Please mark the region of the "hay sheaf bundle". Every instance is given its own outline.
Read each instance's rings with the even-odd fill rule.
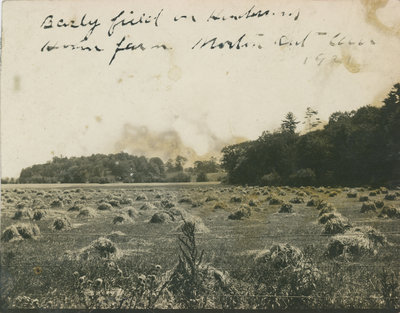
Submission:
[[[332,212],[326,213],[325,213],[320,216],[318,220],[319,223],[322,224],[326,224],[327,221],[335,218],[348,220],[339,213],[335,211]]]
[[[386,244],[387,241],[385,236],[375,229],[369,226],[364,226],[351,229],[345,233],[337,235],[331,238],[327,248],[327,255],[332,258],[340,257],[349,258],[353,258],[360,257],[364,255],[375,255],[377,252],[377,248]]]
[[[380,209],[378,208],[383,208],[384,206],[384,202],[381,200],[376,200],[374,201],[376,208]]]
[[[218,199],[219,198],[213,195],[209,195],[205,200],[205,202],[217,201]]]
[[[231,213],[228,217],[228,219],[235,220],[240,220],[244,218],[248,218],[252,215],[251,214],[250,208],[246,207],[243,207],[233,213]]]
[[[385,195],[384,200],[387,200],[392,201],[396,200],[397,197],[396,194],[389,194],[389,193]]]
[[[130,198],[121,198],[123,199],[119,199],[121,200],[119,201],[121,205],[132,205],[134,201]]]
[[[181,203],[192,204],[192,200],[189,196],[185,196],[181,198],[178,200],[178,203]]]
[[[210,232],[209,228],[205,225],[201,217],[194,216],[188,213],[184,212],[182,216],[183,218],[179,223],[179,225],[173,230],[180,232],[185,222],[189,222],[194,224],[195,226],[195,233],[208,233]]]
[[[202,206],[204,204],[203,201],[199,200],[194,200],[196,201],[192,201],[192,207],[194,208]]]
[[[168,213],[164,212],[156,212],[151,218],[149,222],[150,223],[155,223],[159,224],[163,223],[167,223],[171,221],[172,221],[171,217]]]
[[[81,208],[77,216],[77,218],[92,218],[96,216],[97,215],[95,210],[92,208]]]
[[[293,266],[297,267],[300,264],[304,262],[304,256],[301,250],[298,248],[289,244],[275,244],[269,249],[263,251],[256,255],[255,259],[256,263],[264,263],[268,262],[273,265],[274,268],[278,269],[282,269],[289,266]]]
[[[16,241],[26,239],[37,239],[40,235],[40,231],[39,227],[35,224],[29,223],[21,223],[17,224],[11,225],[4,230],[2,234],[1,239],[2,241],[7,242]]]
[[[148,202],[145,203],[138,209],[143,211],[150,210],[154,210],[158,208],[152,203]]]
[[[253,269],[251,270],[253,278],[263,283],[268,293],[274,292],[274,286],[278,285],[290,295],[298,294],[309,295],[315,290],[316,284],[321,277],[321,271],[307,258],[306,258],[301,250],[289,244],[275,244],[269,250],[265,250],[255,256]]]
[[[54,220],[53,225],[53,229],[56,230],[67,230],[71,228],[72,226],[71,222],[69,218],[65,216],[58,218]]]
[[[8,200],[5,202],[9,203],[13,203],[16,201],[12,198],[4,198]]]
[[[118,215],[114,217],[113,220],[113,224],[117,224],[122,223],[126,221],[126,217],[122,215]]]
[[[283,203],[278,212],[281,213],[292,213],[294,212],[293,207],[293,205],[289,203]]]
[[[230,200],[230,202],[236,203],[240,203],[242,202],[242,198],[238,196],[232,196]]]
[[[89,196],[88,196],[84,194],[78,199],[82,200],[86,200],[84,201],[90,200],[93,198]]]
[[[363,213],[370,211],[376,211],[376,206],[374,202],[368,201],[369,202],[364,202],[361,208],[360,212]]]
[[[290,203],[297,204],[304,203],[304,199],[298,196],[296,197],[295,197],[289,200]]]
[[[327,202],[324,200],[323,200],[320,199],[316,201],[316,208],[317,210],[321,210],[327,206],[328,206],[328,202]]]
[[[260,203],[259,201],[251,199],[250,201],[249,199],[248,205],[252,207],[257,207]]]
[[[108,201],[108,202],[111,206],[115,208],[119,208],[120,206],[120,199],[118,198],[114,198]]]
[[[67,209],[69,210],[66,211],[71,212],[76,212],[81,210],[82,209],[82,205],[79,203],[75,203],[74,205]]]
[[[148,200],[147,196],[143,193],[138,195],[137,194],[136,201],[146,201]]]
[[[62,200],[58,199],[57,199],[53,201],[52,201],[50,205],[53,208],[62,208],[63,206],[63,204]]]
[[[39,209],[43,210],[47,209],[47,207],[43,201],[44,200],[39,199],[35,199],[32,204],[33,209]]]
[[[314,206],[317,206],[320,201],[322,201],[318,198],[312,198],[307,202],[306,206],[310,207]]]
[[[342,256],[346,258],[351,257],[355,257],[373,253],[373,248],[370,242],[366,237],[361,235],[347,234],[341,234],[333,237],[329,243],[327,249],[327,255],[332,258],[336,258],[337,257]]]
[[[161,199],[162,198],[162,194],[158,193],[153,197],[156,199]]]
[[[220,201],[222,202],[218,202],[214,205],[213,209],[215,210],[219,210],[222,209],[222,210],[226,210],[228,209],[228,205],[224,202]]]
[[[139,214],[137,210],[135,209],[137,208],[131,207],[126,207],[125,210],[126,208],[126,212],[130,218],[134,219],[137,218],[137,217]]]
[[[67,251],[66,256],[71,259],[82,260],[89,261],[87,260],[104,259],[117,259],[122,256],[122,252],[118,248],[116,244],[109,239],[101,237],[91,242],[88,246],[81,249],[75,252]]]
[[[324,225],[324,228],[323,233],[326,234],[330,234],[332,235],[336,234],[345,233],[349,228],[350,230],[351,226],[347,219],[345,218],[340,215],[335,215],[333,218],[327,219]]]
[[[361,233],[369,239],[375,247],[383,246],[387,244],[387,240],[385,236],[380,232],[374,228],[370,226],[360,226],[352,229],[351,231],[355,233]]]
[[[380,193],[383,194],[387,194],[388,193],[388,189],[385,187],[380,187],[379,190]]]
[[[126,213],[125,212],[120,214],[119,214],[113,218],[113,224],[121,224],[132,223],[133,221],[131,217]]]
[[[35,210],[33,214],[33,220],[40,220],[46,216],[47,212],[44,210]]]
[[[325,204],[323,208],[321,208],[319,212],[319,216],[321,216],[327,213],[332,213],[336,211],[336,209],[332,204],[328,203]]]
[[[279,205],[283,204],[283,200],[280,199],[276,197],[271,196],[273,197],[269,197],[269,204],[272,205]]]
[[[97,208],[99,210],[103,211],[108,210],[112,210],[112,205],[108,203],[104,202],[103,202],[99,204]]]
[[[167,199],[163,199],[165,200],[161,200],[160,204],[162,208],[167,209],[169,209],[175,207],[175,203],[174,203],[171,201]]]
[[[21,210],[26,207],[27,203],[22,201],[21,201],[17,203],[16,206],[17,209]]]
[[[13,217],[14,220],[18,220],[26,218],[27,219],[31,219],[33,216],[33,211],[31,209],[27,208],[23,209],[21,209],[16,211]]]
[[[350,190],[347,194],[347,198],[356,198],[358,194],[357,191],[353,190],[351,192]]]
[[[1,237],[1,241],[7,242],[21,240],[23,239],[19,233],[18,230],[15,225],[11,225],[4,230]]]
[[[379,215],[379,217],[397,218],[400,218],[400,209],[393,206],[384,206],[381,211]]]

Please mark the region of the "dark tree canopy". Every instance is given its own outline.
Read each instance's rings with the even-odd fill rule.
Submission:
[[[315,185],[377,185],[400,184],[400,84],[396,84],[386,98],[382,107],[364,106],[356,111],[348,112],[335,112],[330,116],[328,124],[322,129],[308,132],[302,135],[296,133],[297,122],[293,114],[289,112],[281,123],[281,130],[273,133],[265,132],[256,140],[226,147],[222,151],[222,166],[228,173],[228,182],[238,184],[258,184]],[[314,117],[317,112],[307,108],[306,117]]]
[[[29,167],[22,170],[19,179],[19,183],[87,183],[85,182],[96,183],[125,182],[146,182],[163,181],[165,177],[165,170],[163,161],[157,157],[148,159],[143,156],[138,157],[121,152],[117,154],[111,154],[107,155],[101,154],[94,154],[88,157],[55,157],[50,161],[45,164],[40,164]]]

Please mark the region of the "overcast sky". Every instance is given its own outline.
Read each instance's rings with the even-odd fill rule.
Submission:
[[[178,2],[145,1],[139,6],[140,1],[40,1],[7,1],[4,6],[3,26],[4,32],[1,86],[1,142],[2,176],[18,176],[22,168],[50,160],[54,155],[75,156],[124,151],[151,156],[161,155],[164,159],[179,153],[195,159],[199,156],[216,154],[223,145],[246,139],[256,139],[263,130],[273,130],[278,128],[285,113],[292,110],[300,120],[309,106],[319,111],[321,119],[326,120],[332,112],[356,109],[367,104],[378,105],[393,84],[400,81],[400,23],[400,1],[375,1],[376,7],[365,5],[365,1],[254,1],[255,8],[293,14],[282,18],[274,17],[233,21],[206,23],[205,19],[212,11],[230,14],[239,14],[251,8],[250,1],[232,1]],[[52,13],[56,18],[79,19],[86,13],[89,20],[98,17],[102,24],[93,33],[86,44],[97,44],[105,50],[99,54],[56,50],[44,53],[39,50],[48,41],[61,44],[77,44],[89,29],[44,29],[40,27],[46,16]],[[158,28],[151,24],[116,30],[111,38],[106,35],[110,19],[123,9],[155,15],[164,8]],[[190,49],[201,38],[210,39],[216,36],[222,39],[236,41],[243,33],[251,43],[262,44],[262,49],[252,48],[236,50]],[[116,45],[126,34],[126,42],[167,43],[171,50],[124,51],[117,55],[111,66],[108,65]],[[300,42],[309,33],[304,46],[278,46],[273,43],[284,35]],[[196,15],[197,22],[168,23],[177,14]],[[332,46],[329,40],[339,33]],[[341,37],[346,37],[341,45],[336,45]],[[349,40],[355,41],[356,45],[348,45]],[[298,19],[293,18],[300,11]]]

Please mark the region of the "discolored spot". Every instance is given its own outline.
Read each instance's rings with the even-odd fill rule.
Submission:
[[[352,73],[356,73],[360,72],[361,68],[361,65],[358,63],[356,61],[350,54],[343,49],[342,50],[342,63],[347,70]]]
[[[14,91],[20,91],[21,86],[20,81],[21,81],[20,76],[16,75],[14,77]]]
[[[366,21],[371,25],[372,25],[382,32],[392,35],[396,36],[400,36],[400,27],[398,26],[388,26],[383,23],[379,19],[377,15],[377,10],[383,8],[388,4],[388,0],[361,0],[361,2],[364,7],[366,12],[365,15]]]
[[[97,121],[98,123],[102,122],[102,117],[100,116],[95,116],[96,123]]]
[[[178,66],[174,65],[175,66],[172,66],[168,72],[168,75],[169,79],[174,80],[172,81],[177,81],[181,78],[182,74],[181,70]]]
[[[229,144],[240,143],[249,140],[246,138],[232,136],[232,138],[225,140],[220,139],[209,130],[208,132],[208,136],[211,140],[207,154],[199,155],[192,147],[185,145],[178,132],[173,129],[161,132],[153,131],[144,126],[136,126],[129,124],[125,124],[120,138],[115,144],[115,153],[122,151],[124,151],[134,155],[143,155],[149,157],[157,155],[163,160],[174,159],[177,155],[184,156],[187,160],[189,165],[198,160],[207,160],[211,157],[220,156],[220,152],[223,147]],[[177,114],[175,117],[180,118]]]

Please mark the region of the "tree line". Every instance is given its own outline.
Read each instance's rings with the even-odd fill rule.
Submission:
[[[121,153],[105,155],[103,154],[94,154],[90,156],[74,157],[55,157],[50,161],[44,164],[37,164],[22,170],[18,179],[19,183],[100,183],[123,182],[149,182],[161,180],[165,175],[165,170],[163,161],[157,157],[148,159],[143,156],[139,157],[121,152]]]
[[[13,183],[113,183],[118,182],[131,183],[154,182],[189,182],[193,179],[199,181],[207,181],[206,173],[211,173],[219,171],[220,169],[215,158],[211,158],[210,160],[194,162],[194,167],[183,168],[187,161],[185,157],[178,155],[174,160],[170,159],[164,163],[162,159],[158,157],[147,158],[143,156],[136,156],[122,152],[115,154],[94,154],[90,156],[72,157],[55,156],[52,160],[44,164],[37,164],[22,170],[18,179],[10,178],[2,178],[2,184]]]
[[[336,112],[331,115],[327,124],[321,129],[314,129],[320,123],[315,111],[308,108],[306,114],[306,133],[300,134],[296,131],[298,122],[293,114],[289,112],[285,117],[279,130],[272,132],[265,131],[258,139],[224,147],[221,165],[227,172],[227,182],[235,184],[282,185],[298,186],[303,185],[340,185],[344,186],[363,185],[383,185],[400,184],[400,84],[395,84],[380,108],[368,105],[351,112]]]

